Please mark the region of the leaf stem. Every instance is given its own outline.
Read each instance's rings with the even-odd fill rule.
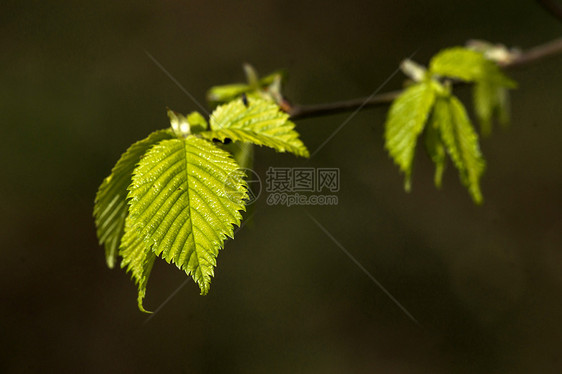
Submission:
[[[384,93],[367,98],[359,98],[329,103],[307,105],[291,104],[287,110],[292,120],[324,116],[353,111],[359,109],[373,108],[388,105],[402,93],[402,89]],[[532,64],[549,57],[562,53],[562,37],[534,47],[513,57],[510,61],[498,64],[505,69],[516,68]]]

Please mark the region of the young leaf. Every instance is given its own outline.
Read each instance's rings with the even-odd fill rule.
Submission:
[[[198,133],[204,131],[208,129],[208,124],[206,120],[199,112],[195,111],[194,111],[187,116],[187,120],[191,126],[192,129],[192,133]]]
[[[187,119],[183,114],[177,113],[171,110],[172,109],[167,109],[167,114],[169,118],[172,130],[177,137],[186,137],[192,133],[191,129],[191,125]]]
[[[400,65],[400,68],[405,75],[409,77],[412,81],[416,82],[421,82],[426,79],[427,75],[427,69],[423,66],[409,59],[404,59]]]
[[[203,131],[207,130],[208,124],[206,120],[200,113],[195,111],[191,113],[187,116],[185,116],[172,110],[168,109],[167,112],[170,122],[172,128],[175,134],[179,137],[184,137],[190,134],[196,134]]]
[[[105,247],[106,261],[109,268],[114,268],[121,239],[123,235],[125,219],[127,215],[127,206],[126,202],[127,188],[131,182],[133,171],[136,165],[141,158],[143,154],[147,152],[150,147],[162,140],[173,138],[174,136],[171,130],[161,130],[153,133],[146,138],[133,144],[121,157],[112,170],[111,174],[105,178],[98,190],[95,198],[94,213],[95,221],[99,243]]]
[[[435,90],[431,82],[425,81],[409,87],[394,101],[390,109],[385,126],[385,146],[396,163],[405,174],[405,189],[408,191],[411,187],[411,178],[413,157],[418,136],[422,132],[435,99]]]
[[[276,96],[278,95],[280,82],[285,78],[285,71],[281,70],[276,71],[262,78],[258,79],[257,73],[253,67],[248,64],[244,64],[243,66],[248,82],[247,84],[238,83],[211,87],[207,93],[207,98],[212,108],[239,98],[243,94],[250,98],[259,98],[270,101],[276,101]]]
[[[434,178],[434,182],[437,188],[440,188],[442,184],[442,178],[446,164],[446,153],[444,145],[441,139],[439,128],[439,123],[444,119],[439,117],[442,114],[436,110],[438,108],[435,108],[431,116],[430,123],[426,126],[425,135],[425,144],[426,150],[432,161],[435,163],[436,167]]]
[[[156,256],[149,247],[147,247],[142,239],[138,234],[136,230],[131,227],[131,220],[129,215],[125,223],[126,228],[121,243],[120,254],[123,259],[121,263],[121,268],[127,268],[126,271],[131,273],[131,275],[138,287],[138,295],[137,300],[139,309],[144,312],[148,312],[143,308],[143,300],[145,296],[147,284]]]
[[[515,88],[516,84],[502,73],[499,67],[492,61],[486,59],[482,53],[461,47],[453,47],[455,48],[446,49],[434,56],[430,62],[429,69],[431,74],[441,76],[460,79],[468,82],[479,81],[487,81],[510,88]]]
[[[224,85],[211,87],[207,93],[207,99],[213,107],[220,104],[233,100],[239,97],[244,93],[246,93],[252,90],[248,84],[230,84],[228,85]]]
[[[245,73],[248,84],[252,89],[259,89],[259,80],[257,72],[253,66],[247,63],[243,63],[243,69]]]
[[[496,92],[497,101],[495,111],[498,118],[499,123],[504,126],[508,124],[510,120],[510,97],[509,90],[505,88],[499,88]]]
[[[509,94],[507,89],[490,81],[482,81],[476,83],[473,90],[474,108],[479,121],[482,135],[487,136],[491,134],[493,116],[496,114],[501,124],[504,125],[508,123],[509,119],[509,103],[508,96]]]
[[[148,248],[168,262],[172,262],[194,279],[201,289],[201,294],[206,294],[209,290],[218,252],[223,246],[225,238],[233,236],[233,225],[239,225],[247,193],[244,175],[226,151],[222,150],[205,140],[192,135],[187,137],[161,141],[147,152],[135,169],[129,191],[130,230],[135,230]]]
[[[482,203],[482,196],[479,183],[480,178],[485,168],[485,163],[480,152],[478,141],[478,137],[470,121],[463,105],[455,96],[437,98],[435,105],[435,111],[441,133],[441,138],[452,160],[459,172],[462,182],[468,189],[474,201],[477,203]]]
[[[309,157],[309,152],[300,139],[298,133],[294,130],[295,124],[288,119],[290,115],[281,111],[276,104],[261,99],[248,99],[248,107],[240,99],[218,107],[211,115],[210,122],[211,131],[201,133],[200,135],[208,139],[218,139],[222,141],[227,138],[237,141],[248,142],[273,148],[280,152],[290,152],[298,156]]]
[[[440,52],[431,59],[429,66],[430,72],[437,75],[460,79],[467,81],[473,81],[482,79],[485,74],[483,66],[488,62],[482,54],[478,52],[461,47],[453,47]]]

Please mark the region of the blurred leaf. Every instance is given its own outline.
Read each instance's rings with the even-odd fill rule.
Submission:
[[[431,159],[434,163],[436,167],[434,178],[434,182],[437,188],[440,188],[442,184],[442,178],[446,164],[446,153],[444,145],[441,139],[439,123],[447,119],[442,117],[442,112],[436,106],[431,116],[430,121],[425,130],[425,144],[426,150]]]
[[[184,137],[190,134],[195,134],[206,130],[208,127],[207,121],[205,119],[200,113],[194,112],[190,113],[187,117],[182,114],[169,109],[167,111],[171,126],[175,133],[179,137]]]
[[[207,99],[213,107],[220,104],[233,100],[239,97],[244,93],[248,93],[251,89],[249,85],[245,84],[228,84],[230,85],[213,86],[207,93]]]
[[[174,111],[167,109],[167,113],[172,129],[177,137],[185,137],[191,134],[191,126],[186,117],[183,115]]]
[[[483,54],[463,47],[455,47],[441,51],[430,61],[429,69],[431,74],[446,77],[459,79],[470,82],[479,81],[486,81],[510,88],[516,88],[516,83],[503,74],[497,64],[485,58]]]
[[[269,86],[275,82],[277,80],[278,80],[282,82],[286,79],[287,75],[286,71],[282,69],[273,72],[264,77],[260,78],[259,82],[261,87],[265,87]]]
[[[436,100],[434,112],[441,134],[441,138],[453,162],[458,170],[462,182],[468,189],[474,201],[478,204],[482,202],[482,196],[479,183],[479,180],[485,168],[485,163],[480,151],[478,141],[478,137],[471,124],[464,107],[460,101],[454,96],[440,97]]]
[[[205,118],[198,112],[194,111],[187,116],[187,120],[191,126],[192,130],[192,133],[196,134],[197,133],[204,131],[208,129],[208,124]]]
[[[479,122],[482,135],[487,136],[491,134],[493,117],[497,115],[499,121],[502,125],[506,125],[509,121],[509,109],[508,90],[504,87],[489,81],[482,81],[476,83],[473,90],[474,108]]]
[[[100,244],[105,246],[106,261],[109,268],[114,268],[118,250],[124,230],[125,219],[127,215],[127,206],[126,202],[127,188],[131,182],[133,171],[136,165],[144,154],[155,144],[162,140],[173,138],[174,134],[170,129],[155,131],[145,139],[134,143],[121,157],[112,170],[111,174],[104,180],[99,188],[95,198],[94,213],[95,221],[97,229],[97,236]]]
[[[511,62],[522,53],[517,49],[508,49],[505,45],[501,44],[494,44],[487,41],[481,40],[469,40],[466,44],[467,48],[478,52],[483,54],[486,59],[490,60],[496,63],[501,63],[505,64]]]
[[[418,137],[423,130],[434,102],[435,98],[435,90],[430,81],[426,81],[411,86],[405,90],[393,103],[390,109],[385,126],[385,147],[389,152],[394,161],[400,168],[405,175],[405,188],[408,192],[411,188],[411,180],[412,166],[416,143]]]
[[[213,108],[218,105],[226,103],[239,98],[244,94],[249,98],[262,99],[272,101],[279,103],[280,97],[280,85],[286,74],[283,70],[276,71],[262,78],[259,78],[255,69],[250,64],[244,64],[243,66],[248,82],[245,84],[240,83],[216,86],[211,87],[207,93],[207,100]]]
[[[247,63],[243,63],[243,69],[245,73],[248,84],[248,85],[252,90],[256,90],[260,88],[260,85],[257,72],[253,66]]]
[[[254,144],[247,142],[234,142],[227,145],[223,145],[223,149],[224,149],[232,154],[234,159],[242,169],[252,169],[254,161]]]
[[[308,157],[309,153],[306,147],[299,138],[299,134],[294,130],[295,124],[289,120],[289,115],[279,109],[276,104],[264,100],[254,99],[248,99],[248,107],[240,100],[236,100],[216,108],[211,117],[210,122],[211,130],[200,134],[207,139],[218,139],[222,141],[228,138],[234,141],[248,142],[273,148],[280,152],[290,152],[298,156]]]
[[[401,69],[403,73],[415,82],[420,82],[427,78],[427,69],[423,66],[409,59],[405,59],[400,65],[400,69]]]

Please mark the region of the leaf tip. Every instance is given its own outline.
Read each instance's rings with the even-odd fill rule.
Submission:
[[[477,205],[481,206],[482,205],[484,201],[483,196],[480,190],[479,186],[475,186],[475,187],[470,189],[470,193],[474,203]]]
[[[208,293],[210,289],[210,280],[201,280],[203,281],[198,281],[198,284],[200,288],[200,295],[202,296],[206,296]]]
[[[411,176],[410,174],[407,174],[405,178],[404,185],[404,190],[408,193],[410,193],[412,189]]]
[[[441,168],[442,169],[438,169],[435,171],[434,180],[434,184],[436,188],[440,190],[442,187],[443,169]]]
[[[145,309],[143,305],[143,301],[144,295],[138,297],[138,309],[142,312],[148,314],[153,314],[153,312]]]
[[[115,256],[109,255],[110,256],[106,256],[106,264],[109,269],[113,269],[115,266],[116,260]]]

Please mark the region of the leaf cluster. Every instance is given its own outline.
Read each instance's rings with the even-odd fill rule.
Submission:
[[[434,182],[440,188],[448,154],[458,171],[462,184],[466,186],[473,200],[477,203],[481,203],[483,199],[480,187],[480,178],[485,168],[485,162],[480,150],[478,135],[462,103],[452,92],[452,83],[460,81],[472,83],[474,87],[473,94],[476,113],[481,125],[481,132],[486,135],[491,132],[491,122],[496,114],[501,122],[507,122],[507,89],[515,88],[515,83],[504,75],[496,64],[479,52],[461,47],[456,47],[441,51],[431,59],[428,70],[410,61],[403,63],[403,69],[414,81],[391,105],[385,125],[385,146],[394,161],[405,175],[405,189],[410,191],[414,156],[418,137],[424,136],[425,149],[436,166]]]
[[[245,100],[236,100],[216,108],[208,122],[201,114],[194,112],[187,116],[168,110],[171,129],[159,130],[131,146],[121,157],[98,190],[95,201],[94,214],[99,242],[105,247],[107,264],[111,269],[116,265],[118,256],[122,258],[121,267],[129,271],[138,288],[138,307],[142,310],[148,280],[155,259],[159,257],[175,265],[195,280],[203,295],[209,291],[219,250],[223,248],[225,239],[234,235],[234,225],[239,226],[248,194],[244,173],[231,154],[212,141],[230,139],[235,142],[246,142],[269,147],[281,152],[290,152],[299,156],[308,157],[308,151],[294,129],[294,125],[275,103],[262,99],[250,98]]]
[[[232,101],[244,96],[250,98],[261,99],[274,102],[281,105],[283,101],[281,94],[281,86],[286,75],[285,71],[281,70],[276,71],[260,79],[255,69],[250,64],[244,63],[243,67],[246,77],[248,83],[237,83],[224,85],[214,86],[209,89],[207,93],[207,100],[212,107]]]

